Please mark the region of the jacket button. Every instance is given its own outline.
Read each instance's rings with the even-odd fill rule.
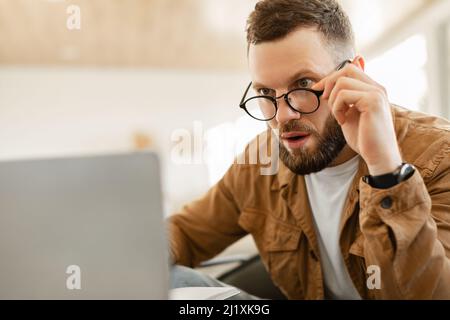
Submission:
[[[384,209],[390,209],[392,207],[393,203],[392,197],[388,196],[384,198],[383,199],[381,202],[381,207]]]

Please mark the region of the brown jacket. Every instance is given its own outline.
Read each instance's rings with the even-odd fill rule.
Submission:
[[[394,121],[400,148],[404,161],[415,165],[418,170],[410,179],[388,190],[379,190],[371,187],[361,179],[368,174],[367,166],[361,160],[358,172],[351,186],[341,219],[340,247],[351,278],[363,299],[450,299],[450,123],[442,119],[393,107]],[[270,176],[261,175],[257,165],[234,164],[220,181],[200,199],[183,208],[182,212],[169,218],[171,253],[176,263],[192,267],[212,257],[237,240],[249,233],[253,236],[263,262],[275,283],[289,299],[324,299],[324,288],[320,256],[305,184],[304,177],[296,175],[280,163],[278,174]],[[381,289],[369,289],[367,283],[369,266],[378,266],[381,273]],[[381,204],[386,197],[393,199],[391,208]]]

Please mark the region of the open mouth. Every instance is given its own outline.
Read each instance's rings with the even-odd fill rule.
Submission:
[[[310,136],[310,134],[301,132],[292,132],[290,133],[286,133],[281,135],[282,140],[286,143],[288,147],[293,148],[298,148],[303,146],[306,142]]]
[[[295,142],[300,141],[306,139],[306,136],[295,136],[297,137],[292,137],[284,139],[290,142]]]
[[[300,132],[292,132],[290,133],[282,134],[282,139],[288,141],[294,142],[296,141],[300,141],[309,137],[309,134]]]

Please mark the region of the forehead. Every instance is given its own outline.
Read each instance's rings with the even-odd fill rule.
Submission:
[[[251,45],[249,49],[249,67],[253,82],[258,83],[270,88],[277,89],[289,85],[288,81],[300,71],[305,71],[309,77],[314,75],[322,77],[326,75],[335,66],[329,48],[325,43],[321,34],[314,29],[299,29],[289,34],[280,40],[265,42],[255,45]]]

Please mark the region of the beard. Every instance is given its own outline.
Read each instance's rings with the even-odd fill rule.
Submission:
[[[341,128],[331,113],[326,121],[324,133],[321,135],[315,130],[308,126],[297,121],[292,121],[285,124],[280,130],[279,134],[288,133],[294,131],[306,132],[310,134],[310,138],[317,140],[317,145],[311,151],[306,148],[307,147],[296,149],[291,152],[285,147],[280,138],[279,147],[281,160],[290,170],[298,175],[306,175],[318,172],[328,167],[337,157],[346,145],[346,141]]]

